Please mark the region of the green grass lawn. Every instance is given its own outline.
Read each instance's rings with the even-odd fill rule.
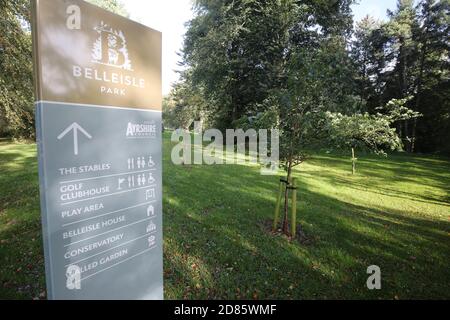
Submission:
[[[171,143],[167,134],[164,143],[164,237],[165,299],[203,299],[216,298],[239,299],[305,299],[366,298],[371,299],[450,298],[450,161],[440,158],[416,156],[394,155],[385,158],[359,155],[357,175],[351,176],[350,157],[318,154],[295,171],[299,186],[297,218],[310,241],[305,245],[267,232],[266,225],[272,217],[278,185],[278,177],[261,176],[257,167],[248,165],[192,166],[175,166],[170,162]],[[0,141],[0,298],[14,298],[27,299],[45,297],[44,268],[39,206],[36,149],[35,144],[13,144]],[[371,291],[366,288],[367,267],[373,264],[380,266],[382,274],[382,289]]]

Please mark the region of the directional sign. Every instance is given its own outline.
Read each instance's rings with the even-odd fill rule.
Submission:
[[[33,0],[33,31],[36,78],[36,117],[42,218],[48,298],[53,299],[163,299],[162,231],[161,82],[161,33],[79,0]]]
[[[78,155],[78,131],[85,135],[88,139],[92,139],[92,136],[83,129],[79,124],[75,123],[74,123],[67,128],[58,136],[58,140],[60,140],[70,132],[74,132],[73,133],[74,155]]]

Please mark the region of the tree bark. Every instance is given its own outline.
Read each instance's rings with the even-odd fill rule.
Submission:
[[[411,152],[411,145],[409,133],[408,119],[404,120],[404,130],[405,140],[406,150],[409,152]]]
[[[405,42],[402,36],[399,39],[400,44],[399,55],[399,62],[398,66],[399,72],[399,82],[400,96],[401,98],[405,98],[406,94],[406,64],[405,47]],[[406,140],[408,132],[406,131],[407,127],[406,121],[402,122],[399,123],[400,130],[399,135],[402,140],[405,144],[407,150],[409,149],[409,145],[408,145]],[[402,130],[402,125],[403,127],[406,130]]]
[[[354,175],[356,172],[356,164],[355,151],[353,146],[352,149],[352,174]]]
[[[423,46],[421,54],[420,64],[419,75],[417,80],[416,101],[416,106],[415,111],[419,111],[420,105],[420,101],[422,88],[422,84],[425,65],[425,61],[427,52],[427,41],[426,39],[424,44],[423,42]],[[416,140],[416,136],[417,118],[415,118],[413,122],[412,137],[411,148],[411,152],[415,152]]]
[[[414,153],[415,151],[415,146],[416,134],[417,120],[418,119],[414,118],[413,123],[412,133],[411,142],[411,151],[409,152]]]
[[[289,189],[287,188],[290,184],[291,182],[292,164],[292,160],[288,160],[287,176],[286,180],[287,182],[285,190],[285,198],[283,222],[282,231],[287,235],[289,234],[288,223],[288,207],[289,193]]]

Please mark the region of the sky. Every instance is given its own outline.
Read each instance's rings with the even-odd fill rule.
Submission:
[[[358,4],[352,6],[354,16],[354,20],[358,22],[362,18],[368,14],[374,17],[379,20],[387,20],[387,10],[389,9],[393,11],[396,7],[397,0],[360,0]]]
[[[193,17],[192,9],[192,0],[121,0],[130,14],[130,18],[147,26],[162,32],[163,34],[163,94],[165,95],[169,93],[173,83],[178,80],[178,73],[175,71],[181,68],[176,64],[181,60],[177,53],[181,50],[183,42],[183,37],[186,30],[185,23]],[[359,20],[366,15],[369,14],[380,20],[386,20],[386,13],[387,9],[395,9],[397,0],[360,0],[358,5],[353,5],[353,9],[355,20]]]

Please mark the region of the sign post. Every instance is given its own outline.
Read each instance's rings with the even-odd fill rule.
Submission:
[[[33,31],[36,86],[36,117],[42,218],[48,298],[53,299],[163,299],[162,226],[161,87],[161,33],[80,0],[33,0]]]

